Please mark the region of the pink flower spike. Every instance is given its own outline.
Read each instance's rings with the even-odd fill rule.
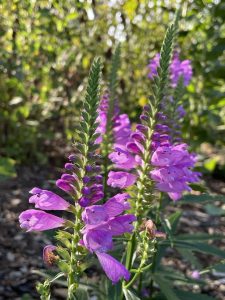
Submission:
[[[105,253],[96,252],[96,254],[101,265],[107,276],[112,282],[114,284],[116,284],[119,280],[123,278],[127,281],[128,281],[130,277],[130,273],[129,272],[121,263],[111,256]]]
[[[56,194],[52,192],[47,190],[43,190],[38,188],[34,188],[29,192],[34,195],[29,198],[29,203],[33,203],[35,204],[35,208],[38,208],[44,210],[67,210],[70,205],[69,203],[62,198]]]
[[[35,231],[43,231],[52,229],[60,227],[64,225],[65,221],[65,220],[61,218],[45,212],[40,210],[29,209],[21,213],[19,216],[20,227],[25,229],[28,231],[26,232]]]

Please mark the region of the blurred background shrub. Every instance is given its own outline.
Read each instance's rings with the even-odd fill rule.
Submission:
[[[0,4],[1,17],[0,23],[0,157],[7,159],[7,163],[12,160],[18,164],[38,164],[49,163],[55,152],[64,154],[67,141],[71,141],[80,108],[85,79],[91,62],[94,56],[99,55],[104,59],[104,74],[106,79],[113,49],[118,41],[122,43],[122,62],[119,74],[118,96],[122,110],[130,115],[134,122],[150,93],[150,82],[147,77],[149,60],[158,52],[167,26],[179,4],[182,8],[182,19],[180,23],[180,32],[177,42],[177,49],[181,49],[180,58],[192,60],[194,75],[186,97],[190,113],[185,122],[184,130],[187,138],[191,138],[192,144],[197,148],[203,141],[220,146],[224,143],[225,121],[225,3],[219,0],[183,1],[112,0],[108,1],[92,0],[87,1],[69,0],[2,0]]]

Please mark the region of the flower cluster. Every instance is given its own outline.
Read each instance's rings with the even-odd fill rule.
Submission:
[[[125,143],[123,142],[128,140],[131,132],[131,124],[129,118],[126,114],[122,114],[121,115],[117,101],[114,105],[114,112],[112,120],[112,124],[113,138],[116,144],[121,145],[119,144],[123,144]],[[109,108],[109,97],[108,93],[104,93],[104,94],[99,104],[97,121],[99,124],[95,132],[100,134],[100,136],[96,139],[95,144],[99,144],[103,141],[103,137],[106,132],[107,121],[107,117]]]
[[[179,123],[170,124],[174,121],[168,119],[165,112],[158,112],[156,116],[157,123],[154,127],[154,132],[152,135],[151,147],[150,149],[152,158],[150,163],[155,168],[149,175],[156,183],[156,188],[161,191],[168,193],[169,197],[174,200],[181,198],[182,194],[185,190],[190,191],[189,183],[199,181],[200,174],[191,170],[194,166],[196,162],[196,157],[192,154],[188,152],[186,144],[181,144],[181,133],[179,130],[180,126]],[[107,183],[113,187],[117,187],[123,189],[132,185],[136,182],[138,175],[136,168],[137,166],[142,164],[142,157],[144,150],[143,146],[146,138],[146,133],[148,129],[144,122],[148,119],[149,106],[144,106],[142,115],[140,117],[142,124],[137,124],[135,132],[129,128],[130,135],[122,139],[120,144],[115,143],[113,152],[109,156],[116,169],[121,169],[118,171],[113,171],[109,172]],[[185,111],[181,105],[176,108],[176,118],[181,118],[185,115]],[[124,127],[130,123],[126,120],[124,123]],[[164,103],[162,107],[167,106]],[[156,157],[158,160],[156,163]]]
[[[81,232],[84,238],[79,242],[91,252],[96,254],[104,270],[113,283],[117,282],[122,278],[129,280],[130,274],[122,264],[106,253],[113,249],[113,237],[132,232],[133,228],[131,223],[135,220],[135,216],[130,214],[123,214],[124,211],[131,207],[127,201],[129,195],[125,193],[116,195],[108,200],[105,204],[99,205],[93,205],[102,199],[103,195],[102,176],[97,173],[101,170],[95,165],[93,166],[86,166],[86,174],[83,180],[84,186],[82,189],[82,195],[77,204],[84,208],[82,215],[84,226]],[[42,210],[69,210],[70,204],[58,195],[50,191],[37,188],[33,188],[30,192],[32,195],[29,200],[30,203],[34,203],[36,208],[42,209],[40,210],[30,209],[21,213],[19,219],[21,226],[29,231],[42,231],[60,227],[66,225],[67,221],[64,219],[45,212]],[[65,169],[71,172],[62,174],[61,178],[55,182],[58,187],[72,196],[76,193],[76,185],[77,179],[75,172],[77,167],[74,163],[76,156],[71,154],[69,157],[70,163],[65,163]],[[44,250],[43,256],[49,261],[49,256],[53,256],[52,251],[57,248],[49,244]]]
[[[177,145],[161,146],[157,148],[155,152],[153,153],[151,161],[152,165],[156,167],[155,169],[151,171],[151,178],[156,182],[156,186],[160,191],[167,192],[170,198],[174,200],[178,200],[182,196],[182,192],[186,190],[189,191],[191,190],[187,183],[195,182],[199,180],[199,173],[191,170],[190,168],[194,167],[196,160],[195,156],[187,151],[187,144],[179,144]]]
[[[185,60],[181,61],[177,52],[175,52],[172,61],[170,65],[170,75],[171,85],[172,87],[176,87],[178,83],[179,78],[182,76],[183,77],[183,81],[184,87],[188,85],[191,79],[193,74],[190,60]],[[157,75],[157,70],[159,66],[160,59],[160,55],[159,53],[155,55],[155,56],[150,62],[148,66],[150,71],[149,72],[148,76],[151,80],[152,79]]]
[[[133,228],[131,224],[136,219],[134,215],[129,214],[121,215],[124,211],[131,207],[127,201],[129,195],[125,193],[122,194],[118,194],[108,200],[105,204],[101,205],[94,205],[86,207],[82,214],[82,219],[85,224],[85,226],[82,231],[83,235],[83,238],[81,242],[90,252],[94,252],[97,256],[104,270],[109,278],[115,283],[121,278],[123,277],[127,280],[129,280],[130,274],[122,264],[106,253],[113,248],[113,236],[118,236],[123,234],[132,232]]]
[[[194,166],[196,162],[196,157],[188,152],[186,144],[171,144],[171,139],[169,133],[169,126],[159,123],[155,125],[155,130],[152,136],[151,150],[152,154],[151,165],[157,168],[152,171],[150,175],[153,180],[157,182],[156,187],[160,191],[168,193],[169,197],[174,200],[178,200],[182,196],[182,192],[186,190],[190,190],[188,183],[199,181],[199,176],[200,174],[191,170]],[[114,187],[125,188],[134,184],[138,176],[136,169],[136,167],[142,163],[143,144],[145,137],[144,132],[147,132],[147,127],[142,124],[138,124],[135,131],[131,133],[129,141],[124,145],[119,147],[115,147],[114,151],[109,156],[115,167],[124,171],[113,171],[109,172],[108,184]],[[164,114],[160,113],[158,115],[158,119],[163,118]],[[144,115],[140,117],[142,120]]]
[[[29,209],[21,213],[19,217],[20,226],[28,231],[42,231],[60,227],[64,225],[66,221],[62,218],[53,215],[45,212],[44,210],[67,210],[70,205],[69,203],[59,196],[50,191],[39,189],[41,188],[34,188],[29,192],[33,195],[29,199],[29,203],[34,203],[36,208],[41,209],[39,210],[33,209]]]

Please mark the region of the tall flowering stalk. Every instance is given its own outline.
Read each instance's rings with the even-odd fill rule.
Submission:
[[[152,193],[152,182],[149,176],[152,167],[150,162],[152,153],[151,148],[152,138],[157,120],[157,113],[159,112],[160,104],[165,95],[168,82],[169,68],[173,46],[173,42],[176,32],[176,27],[173,23],[168,29],[160,52],[160,57],[159,68],[157,69],[158,75],[154,77],[154,83],[152,91],[153,92],[149,102],[149,109],[145,111],[141,117],[142,125],[137,127],[141,133],[140,136],[142,136],[140,149],[138,151],[140,156],[141,162],[138,166],[138,175],[136,185],[133,191],[134,194],[133,209],[137,217],[137,221],[135,224],[135,231],[128,244],[126,263],[127,268],[130,269],[132,265],[133,256],[137,243],[140,228],[146,209],[148,210],[153,200]],[[146,233],[144,233],[141,238],[145,250],[140,263],[140,266],[130,282],[125,287],[129,287],[139,274],[147,259],[148,253],[148,248],[149,241],[146,241]],[[134,145],[130,145],[130,147],[134,149]]]
[[[110,72],[108,88],[108,94],[104,97],[106,97],[105,102],[105,125],[104,132],[101,149],[102,149],[102,154],[104,159],[103,163],[104,181],[104,191],[106,192],[108,172],[109,170],[109,161],[108,157],[110,153],[112,150],[112,146],[114,137],[113,135],[114,115],[116,107],[115,106],[116,89],[118,81],[117,78],[117,74],[120,62],[120,56],[121,48],[120,50],[120,45],[119,43],[115,50],[112,60],[111,68]]]
[[[99,86],[101,70],[101,66],[100,59],[96,59],[91,68],[81,115],[80,125],[77,127],[76,134],[77,141],[74,146],[74,154],[69,155],[69,162],[65,164],[66,173],[62,174],[61,178],[56,181],[57,187],[70,195],[73,200],[72,205],[53,192],[34,187],[30,192],[32,195],[28,201],[40,210],[30,209],[21,213],[19,219],[21,226],[29,231],[42,231],[62,227],[62,229],[57,231],[56,238],[60,244],[55,246],[53,245],[47,245],[43,251],[43,257],[46,264],[50,266],[56,262],[63,273],[61,275],[66,276],[68,284],[68,300],[74,299],[82,273],[83,263],[87,256],[88,252],[95,254],[107,276],[115,285],[120,279],[129,280],[130,274],[128,270],[118,261],[108,253],[113,247],[113,237],[133,232],[133,227],[132,222],[136,220],[135,215],[123,213],[131,207],[128,201],[129,195],[126,193],[119,193],[108,199],[102,204],[97,204],[104,196],[101,172],[99,152],[99,146],[98,142],[100,134],[97,129],[99,126],[98,120],[99,94]],[[42,299],[50,299],[50,281],[48,280],[43,284],[38,284],[38,290],[41,295]],[[45,210],[57,210],[66,211],[72,213],[73,218],[63,218],[45,212]]]

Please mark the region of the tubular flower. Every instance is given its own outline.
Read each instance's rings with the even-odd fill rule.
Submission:
[[[127,201],[129,195],[125,193],[121,193],[123,194],[118,194],[108,200],[105,204],[101,205],[93,205],[85,208],[82,214],[82,218],[85,224],[83,231],[84,238],[83,240],[84,244],[89,250],[93,252],[98,251],[104,251],[112,249],[112,237],[114,236],[121,235],[126,232],[130,232],[133,230],[133,226],[130,224],[136,219],[134,215],[120,215],[127,209],[131,207]]]
[[[133,174],[131,174],[127,172],[118,172],[110,171],[108,175],[108,177],[107,184],[115,188],[116,187],[120,188],[122,189],[130,186],[134,184],[136,180],[137,176]]]
[[[200,173],[192,171],[190,168],[194,167],[196,160],[194,156],[188,152],[186,144],[179,144],[177,145],[172,145],[168,146],[158,147],[154,153],[153,153],[151,161],[152,165],[156,167],[151,173],[151,177],[156,183],[156,188],[163,192],[167,192],[170,198],[176,201],[181,197],[184,190],[190,191],[191,190],[187,183],[195,182],[199,180]]]
[[[116,284],[119,280],[123,278],[127,281],[130,279],[130,274],[129,272],[121,263],[111,256],[105,253],[101,252],[96,252],[96,254],[101,265],[106,274],[113,284]]]
[[[82,219],[85,224],[85,226],[82,231],[83,235],[83,239],[81,243],[83,245],[91,252],[96,254],[107,276],[115,283],[123,276],[127,281],[130,274],[122,264],[109,255],[105,253],[113,249],[113,236],[121,235],[128,232],[132,232],[133,228],[132,222],[136,220],[136,216],[128,214],[121,215],[125,210],[131,208],[127,200],[129,197],[129,195],[125,193],[121,193],[116,195],[108,200],[105,204],[101,205],[95,205],[89,206],[85,208],[82,214]],[[118,272],[113,271],[112,267],[118,268]]]
[[[124,144],[124,141],[129,139],[131,131],[131,126],[129,118],[126,114],[120,114],[119,112],[119,108],[117,103],[116,102],[114,106],[113,125],[113,133],[116,146],[117,145]],[[102,142],[103,138],[103,136],[106,132],[107,120],[107,116],[109,108],[109,97],[108,93],[105,93],[102,98],[98,109],[98,116],[97,121],[99,124],[95,132],[100,134],[100,136],[96,139],[95,143],[98,144]]]
[[[164,113],[160,112],[156,116],[159,121],[155,126],[155,130],[152,136],[151,148],[150,151],[152,152],[151,165],[155,167],[149,174],[152,179],[156,182],[156,188],[161,191],[168,193],[169,197],[174,200],[179,200],[185,190],[190,191],[189,183],[200,181],[199,180],[200,173],[191,170],[194,166],[196,162],[196,157],[192,154],[188,152],[186,144],[175,144],[170,135],[171,130],[167,124],[163,121],[167,119]],[[137,166],[142,164],[142,157],[143,147],[142,145],[145,140],[145,133],[148,129],[142,124],[138,124],[135,131],[131,133],[128,143],[119,147],[115,147],[113,152],[108,156],[111,160],[116,168],[129,171],[130,173],[122,171],[113,171],[109,172],[107,183],[113,187],[124,188],[133,185],[138,177]],[[142,121],[149,109],[146,105],[141,116]],[[184,114],[183,108],[179,107],[180,114]]]
[[[60,227],[64,225],[65,221],[65,220],[61,218],[45,212],[40,210],[29,209],[21,213],[19,217],[20,227],[25,229],[28,231],[26,232],[35,231],[43,231]]]
[[[67,210],[70,205],[69,203],[59,196],[52,192],[47,190],[43,190],[35,187],[29,193],[33,195],[29,198],[29,203],[33,203],[35,204],[35,208],[38,208],[44,210]]]

